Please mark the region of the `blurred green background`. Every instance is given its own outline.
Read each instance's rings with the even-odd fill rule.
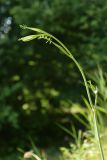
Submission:
[[[28,26],[37,27],[47,31],[54,35],[67,45],[68,47],[84,69],[86,73],[92,73],[97,70],[97,65],[100,64],[106,72],[107,62],[107,1],[91,0],[41,0],[0,0],[0,155],[15,151],[17,147],[29,149],[30,137],[38,147],[43,147],[56,146],[67,142],[70,139],[66,135],[55,123],[59,123],[64,125],[69,128],[74,124],[79,128],[83,127],[73,117],[74,112],[72,108],[77,108],[84,105],[80,96],[85,95],[85,91],[80,74],[74,64],[67,58],[63,55],[59,54],[59,51],[51,45],[44,44],[42,41],[34,41],[27,43],[18,42],[18,38],[31,33],[29,31],[21,30],[18,26],[24,24]]]

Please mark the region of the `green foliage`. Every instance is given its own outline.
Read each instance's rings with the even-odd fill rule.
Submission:
[[[77,138],[78,138],[78,143],[71,144],[69,148],[62,147],[61,149],[62,153],[62,159],[65,160],[87,160],[85,159],[89,160],[94,159],[92,160],[98,159],[98,155],[99,156],[97,152],[97,149],[95,143],[93,138],[92,140],[92,136],[91,138],[89,133],[89,135],[86,133],[85,132],[83,136],[80,130],[79,133],[79,134]],[[95,153],[96,151],[96,155]]]
[[[73,63],[71,63],[68,59],[61,55],[57,56],[57,50],[47,45],[47,47],[41,46],[41,42],[35,43],[30,41],[30,45],[17,42],[18,39],[31,31],[19,30],[19,24],[26,24],[30,26],[36,26],[44,29],[60,38],[72,51],[72,52],[87,71],[91,68],[95,67],[97,62],[102,63],[106,68],[107,33],[106,21],[107,13],[106,11],[107,7],[107,2],[102,0],[101,2],[95,0],[91,1],[67,0],[29,0],[24,1],[20,0],[1,0],[0,3],[0,53],[0,81],[1,79],[0,88],[0,105],[1,109],[0,114],[0,131],[5,137],[4,130],[10,127],[13,129],[8,129],[8,132],[12,132],[10,140],[13,140],[13,144],[21,143],[23,145],[22,141],[27,139],[28,135],[35,136],[35,140],[37,141],[37,137],[41,139],[39,135],[46,136],[47,132],[51,134],[47,139],[56,135],[56,127],[53,127],[55,122],[59,122],[62,124],[66,124],[71,125],[71,117],[72,113],[68,111],[76,104],[81,102],[80,95],[84,95],[83,87],[80,87],[81,79]],[[18,134],[22,142],[13,137]],[[58,140],[61,133],[58,134]]]

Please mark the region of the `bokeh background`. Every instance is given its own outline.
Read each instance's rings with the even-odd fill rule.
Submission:
[[[99,0],[31,0],[0,0],[0,154],[0,158],[4,155],[17,152],[18,147],[22,148],[26,150],[29,149],[30,139],[32,139],[37,146],[46,148],[66,144],[69,140],[65,133],[55,124],[59,123],[69,128],[74,124],[79,128],[85,129],[77,121],[74,117],[75,110],[84,106],[81,96],[85,95],[85,91],[81,76],[78,71],[73,62],[63,55],[55,48],[52,45],[46,44],[42,41],[32,41],[28,43],[24,43],[17,41],[20,37],[31,34],[31,32],[20,29],[19,25],[25,25],[40,28],[54,35],[62,41],[72,52],[72,53],[84,69],[87,74],[93,75],[97,70],[99,64],[106,73],[107,61],[107,1]]]

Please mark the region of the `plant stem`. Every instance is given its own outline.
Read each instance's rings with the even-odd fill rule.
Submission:
[[[91,108],[93,115],[93,121],[95,125],[94,124],[95,132],[95,136],[98,144],[101,157],[101,160],[104,160],[104,158],[105,160],[103,151],[102,147],[99,133],[98,126],[97,122],[96,109],[95,110],[97,103],[97,94],[95,94],[95,105],[93,105],[89,89],[85,74],[84,73],[82,68],[78,62],[73,56],[71,53],[62,42],[59,41],[56,37],[52,36],[51,37],[55,40],[62,46],[65,51],[64,52],[69,58],[73,60],[73,61],[76,65],[80,72],[82,76],[85,86],[88,98]]]
[[[63,43],[55,37],[51,35],[50,36],[56,41],[65,49],[66,53],[64,52],[69,58],[73,60],[73,61],[76,65],[80,72],[82,76],[85,86],[88,97],[91,108],[93,108],[93,106],[90,93],[89,90],[89,89],[85,75],[83,71],[83,70],[80,65],[71,53]]]
[[[35,154],[32,153],[32,157],[33,157],[37,160],[41,160],[41,158],[40,158]]]
[[[93,110],[93,118],[94,116],[93,120],[95,125],[95,133],[96,139],[98,143],[100,153],[101,157],[102,160],[106,159],[104,157],[104,155],[103,150],[100,137],[98,126],[97,117],[96,113],[97,99],[97,92],[95,95],[95,102]]]

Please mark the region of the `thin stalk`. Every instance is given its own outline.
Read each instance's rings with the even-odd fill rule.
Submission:
[[[40,158],[35,154],[32,153],[32,157],[33,157],[37,160],[41,160],[41,158]]]
[[[96,139],[98,143],[100,153],[101,157],[101,160],[104,160],[104,155],[102,147],[99,133],[97,121],[96,111],[95,107],[96,109],[97,99],[97,94],[95,94],[95,105],[93,105],[89,89],[87,81],[84,73],[83,70],[80,65],[77,61],[73,56],[69,50],[67,49],[65,45],[56,38],[53,36],[51,37],[58,42],[65,50],[67,53],[64,52],[69,58],[73,60],[73,61],[76,65],[80,72],[82,76],[85,86],[88,98],[91,108],[91,109],[93,113],[93,119],[95,126],[94,125],[95,129],[95,133]]]
[[[63,43],[55,37],[51,35],[50,35],[53,39],[59,43],[65,50],[67,53],[64,52],[69,58],[73,60],[73,61],[76,65],[80,72],[82,76],[85,86],[88,97],[88,98],[91,108],[93,108],[93,106],[90,93],[89,89],[85,75],[83,71],[83,70],[80,65],[77,61],[73,56],[71,53]]]
[[[97,98],[98,94],[96,92],[95,95],[95,102],[93,110],[93,116],[94,118],[93,119],[95,127],[95,133],[96,139],[98,143],[100,153],[101,157],[102,160],[106,159],[104,157],[104,155],[103,150],[100,137],[99,132],[97,120],[96,110],[97,102]]]

